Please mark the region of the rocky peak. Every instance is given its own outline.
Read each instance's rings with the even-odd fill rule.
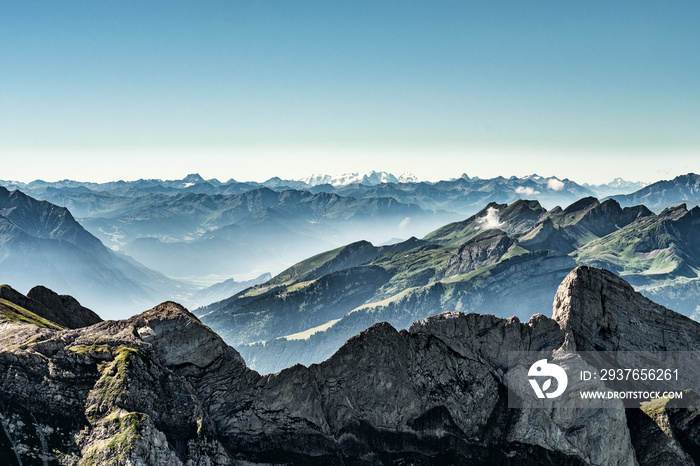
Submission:
[[[627,219],[626,223],[630,223],[636,219],[643,217],[653,216],[653,212],[643,205],[636,205],[638,206],[625,207],[623,210],[623,216]]]
[[[535,200],[519,200],[497,211],[497,219],[501,224],[501,228],[512,234],[519,234],[527,231],[537,224],[537,222],[548,212]]]
[[[534,221],[538,220],[540,216],[547,212],[540,204],[537,200],[525,200],[521,199],[502,209],[500,213],[500,216],[503,221],[513,221],[517,222],[530,221]]]
[[[100,253],[104,247],[99,240],[86,231],[74,218],[68,209],[53,204],[49,202],[35,199],[17,190],[11,192],[4,189],[0,193],[0,214],[6,218],[25,233],[35,238],[63,240],[89,252]]]
[[[678,204],[680,205],[665,208],[659,215],[659,219],[663,219],[676,220],[681,217],[682,217],[688,213],[687,204],[685,203]]]
[[[566,332],[568,342],[573,350],[586,351],[633,351],[637,350],[654,351],[695,351],[700,349],[700,343],[697,338],[700,333],[700,324],[653,302],[636,291],[626,281],[607,270],[584,266],[579,266],[566,277],[559,287],[554,299],[553,308],[553,318]]]
[[[167,320],[174,319],[176,320],[181,319],[187,321],[191,320],[199,322],[198,318],[179,303],[171,301],[167,301],[157,305],[151,309],[131,318],[130,320]]]
[[[58,294],[43,286],[36,286],[25,296],[8,285],[1,285],[0,290],[0,298],[8,301],[62,327],[75,329],[92,325],[102,321],[96,313],[84,307],[72,296]]]
[[[474,217],[482,217],[488,214],[489,210],[492,209],[499,211],[508,207],[508,204],[500,204],[496,202],[489,202],[486,206],[477,213]]]
[[[597,198],[590,196],[581,199],[575,202],[564,209],[564,214],[573,214],[587,211],[600,205],[600,203]]]
[[[10,285],[5,284],[0,286],[0,298],[8,301],[36,313],[37,310],[43,310],[44,306],[39,306],[41,304],[27,298],[26,296],[12,288]]]
[[[599,204],[591,204],[593,207],[585,211],[578,221],[578,225],[585,228],[600,238],[616,230],[625,226],[639,218],[654,215],[650,210],[643,206],[638,206],[622,209],[617,201],[609,199]]]
[[[189,174],[184,178],[181,181],[185,183],[200,183],[204,181],[204,180],[199,174],[195,173],[193,174]]]
[[[243,360],[237,351],[225,344],[219,336],[199,321],[197,317],[178,303],[169,301],[158,305],[150,310],[133,317],[127,321],[134,329],[139,338],[152,346],[166,366],[182,367],[188,365],[198,369],[206,368],[219,358],[226,358],[238,364],[243,364]]]
[[[533,228],[547,211],[535,200],[519,200],[510,205],[492,202],[474,215],[462,221],[449,224],[430,233],[423,239],[439,244],[450,244],[463,243],[483,230],[500,228],[509,234],[522,234]]]
[[[499,261],[508,250],[516,244],[516,241],[510,238],[504,231],[497,229],[483,231],[462,245],[448,261],[444,271],[443,276],[451,276],[457,274],[466,273],[482,266],[493,264]]]
[[[33,288],[27,293],[27,297],[44,305],[46,309],[51,312],[45,314],[34,311],[48,319],[70,328],[77,328],[86,327],[103,321],[95,312],[83,306],[73,297],[69,295],[59,295],[50,289],[40,285]]]

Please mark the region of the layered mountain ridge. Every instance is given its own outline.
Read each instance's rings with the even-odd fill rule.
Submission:
[[[564,206],[591,195],[626,194],[634,185],[618,179],[607,185],[596,186],[580,185],[570,180],[536,175],[485,179],[466,176],[434,182],[419,181],[411,176],[396,177],[384,172],[338,176],[321,175],[298,180],[271,179],[263,183],[205,179],[196,173],[179,180],[144,180],[95,183],[66,180],[47,182],[39,180],[28,183],[2,180],[0,184],[38,199],[66,208],[94,238],[77,233],[72,244],[94,256],[100,247],[95,243],[95,237],[112,249],[120,252],[117,262],[123,275],[134,283],[109,296],[109,303],[121,300],[145,302],[146,296],[157,296],[161,300],[171,296],[183,302],[198,289],[229,280],[246,281],[267,272],[274,274],[305,258],[361,239],[384,245],[389,238],[420,237],[444,224],[476,213],[489,203],[510,205],[521,199],[537,199],[543,207]],[[72,274],[54,267],[67,261],[38,253],[40,257],[32,257],[17,264],[44,263],[52,279],[45,284],[88,300],[93,299],[70,285],[76,282]],[[98,289],[106,283],[124,284],[123,277],[106,278],[110,272],[93,270],[84,265],[80,281],[91,284],[89,288]],[[12,244],[12,250],[38,251],[51,248],[26,237]],[[226,296],[202,293],[187,306],[204,305]],[[5,221],[0,221],[5,239],[22,235]],[[26,288],[44,280],[39,276],[14,285]],[[681,186],[683,177],[663,183]],[[664,202],[673,202],[672,196],[664,196]],[[203,296],[211,296],[211,301],[201,301]],[[680,191],[664,187],[668,193]],[[75,257],[67,262],[79,263]]]
[[[49,329],[3,315],[0,324],[0,399],[2,427],[0,448],[8,464],[213,464],[409,464],[672,465],[697,463],[700,402],[681,410],[671,401],[657,410],[614,409],[588,410],[545,408],[533,410],[507,408],[508,351],[540,351],[555,358],[559,349],[651,351],[698,351],[699,324],[643,298],[618,276],[600,269],[579,266],[564,279],[554,298],[552,319],[539,313],[523,323],[518,318],[448,312],[413,323],[408,330],[399,331],[381,322],[353,337],[326,362],[308,367],[296,366],[266,377],[247,368],[240,355],[194,316],[176,303],[167,302],[127,320],[101,322],[89,327],[70,330]]]
[[[263,187],[242,194],[230,195],[218,195],[183,193],[115,217],[83,219],[83,223],[109,245],[117,247],[146,265],[164,273],[168,272],[176,276],[217,274],[227,276],[237,273],[244,273],[259,267],[279,268],[279,263],[292,263],[336,245],[359,239],[366,235],[374,241],[404,234],[408,231],[426,232],[456,216],[451,214],[424,211],[415,204],[400,203],[389,197],[360,199],[331,194],[292,190],[279,192]]]
[[[577,265],[593,265],[613,270],[634,284],[639,290],[666,305],[672,305],[684,315],[694,315],[700,293],[697,223],[700,207],[688,211],[683,205],[656,215],[644,206],[622,207],[614,200],[599,201],[590,197],[581,199],[565,208],[544,209],[536,200],[520,200],[510,205],[491,203],[474,216],[439,228],[422,239],[396,244],[393,250],[381,250],[366,243],[354,243],[302,261],[271,280],[195,312],[228,342],[236,347],[250,366],[262,372],[275,372],[296,363],[308,364],[322,361],[338,349],[351,336],[378,321],[386,321],[398,328],[406,328],[414,321],[445,310],[491,313],[503,317],[514,315],[526,320],[550,301],[562,279]],[[330,260],[335,257],[345,257],[344,261]]]
[[[39,283],[79,297],[93,307],[99,306],[102,311],[111,314],[152,304],[161,300],[168,294],[177,296],[179,285],[166,277],[108,249],[76,221],[68,210],[45,201],[39,201],[17,190],[11,192],[0,186],[0,282],[11,283],[15,288],[28,289]]]
[[[621,205],[626,206],[640,204],[644,204],[651,208],[661,209],[677,205],[681,203],[686,203],[696,207],[700,201],[700,175],[689,173],[688,174],[679,176],[671,180],[662,180],[644,187],[632,193],[612,196],[612,198],[618,201]]]

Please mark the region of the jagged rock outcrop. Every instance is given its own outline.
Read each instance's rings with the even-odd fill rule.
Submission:
[[[580,351],[694,351],[700,350],[700,324],[686,317],[653,302],[635,291],[626,281],[614,274],[605,270],[582,266],[565,278],[555,296],[553,316],[565,329],[572,349]]]
[[[670,403],[652,412],[618,409],[517,409],[508,407],[508,351],[554,352],[564,347],[652,350],[666,347],[691,348],[700,325],[652,304],[608,271],[582,267],[575,269],[559,287],[552,319],[538,313],[525,323],[518,319],[448,312],[416,322],[408,330],[398,331],[385,322],[375,325],[351,339],[326,362],[308,367],[296,366],[264,377],[246,367],[239,354],[179,304],[167,302],[128,320],[101,322],[84,329],[57,330],[5,318],[0,327],[0,455],[10,464],[163,464],[214,465],[237,464],[382,464],[637,465],[692,464],[698,453],[698,402],[683,410]],[[666,331],[664,344],[647,339]]]
[[[4,299],[32,312],[45,319],[67,328],[77,328],[86,327],[103,321],[94,311],[82,306],[74,297],[67,295],[59,295],[53,291],[43,286],[36,286],[29,291],[26,296],[16,291],[8,285],[1,285],[0,290],[0,299]]]
[[[448,260],[443,275],[448,277],[454,275],[469,272],[483,266],[494,264],[499,261],[508,250],[516,244],[516,241],[511,238],[504,232],[497,229],[482,232],[458,248],[454,255]]]
[[[62,331],[39,328],[30,324],[5,322],[0,332],[2,379],[2,421],[7,443],[26,463],[42,459],[70,464],[185,464],[180,460],[187,458],[201,465],[206,458],[216,457],[221,446],[213,435],[217,428],[206,412],[212,405],[207,389],[218,386],[209,379],[226,380],[231,388],[245,382],[248,371],[237,353],[181,306],[169,302],[125,321],[105,321],[84,329]],[[192,386],[202,381],[201,391]]]
[[[53,291],[43,286],[36,286],[27,293],[27,297],[43,304],[52,314],[41,316],[58,323],[62,323],[69,328],[79,328],[89,326],[103,321],[96,313],[80,304],[76,299],[69,295],[59,295]]]

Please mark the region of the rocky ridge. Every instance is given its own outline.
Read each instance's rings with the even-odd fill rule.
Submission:
[[[683,410],[670,403],[646,412],[636,409],[508,409],[508,351],[539,351],[555,353],[559,348],[698,351],[700,324],[644,299],[619,277],[600,269],[579,266],[562,283],[554,300],[553,319],[538,313],[527,322],[484,315],[448,312],[419,321],[400,333],[387,323],[379,323],[352,338],[326,362],[308,367],[298,365],[265,377],[247,368],[238,353],[182,306],[170,301],[124,321],[104,321],[86,328],[63,330],[12,319],[8,310],[0,324],[0,454],[10,464],[186,464],[190,465],[265,464],[462,464],[653,465],[690,464],[699,461],[700,403]]]
[[[15,290],[8,285],[0,285],[0,298],[15,304],[34,313],[40,317],[66,328],[77,328],[86,327],[103,321],[94,311],[82,306],[74,297],[67,295],[59,295],[53,291],[41,285],[34,287],[25,296]]]

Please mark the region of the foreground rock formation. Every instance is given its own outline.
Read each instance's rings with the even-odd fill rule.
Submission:
[[[562,347],[583,350],[696,350],[700,349],[700,325],[642,297],[620,278],[603,270],[579,266],[563,281],[554,300],[553,319],[539,314],[524,323],[515,318],[448,312],[415,323],[405,332],[380,323],[355,336],[327,361],[310,367],[296,366],[265,377],[247,368],[238,353],[183,307],[169,301],[128,320],[101,322],[86,328],[61,330],[41,320],[12,318],[21,308],[4,307],[0,327],[0,456],[6,464],[184,464],[192,465],[265,464],[440,464],[673,465],[700,462],[700,400],[688,409],[677,408],[671,402],[654,410],[511,409],[507,401],[508,351],[552,351]]]

